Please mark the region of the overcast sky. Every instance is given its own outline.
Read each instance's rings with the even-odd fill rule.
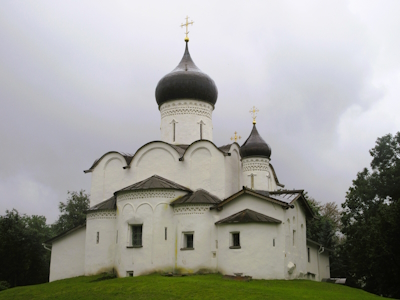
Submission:
[[[230,138],[236,130],[242,136],[241,145],[252,130],[252,121],[248,110],[254,105],[260,109],[257,120],[258,131],[272,148],[272,163],[279,179],[289,189],[304,189],[318,201],[342,203],[357,173],[370,164],[369,152],[378,137],[399,131],[400,89],[400,1],[215,1],[30,1],[2,0],[0,6],[0,215],[15,207],[20,213],[44,215],[50,224],[58,218],[58,203],[67,199],[67,191],[90,190],[91,175],[82,173],[100,156],[111,150],[133,153],[143,144],[160,138],[160,116],[154,95],[157,82],[178,64],[184,52],[184,30],[179,27],[187,14],[194,24],[190,29],[190,53],[196,65],[216,81],[219,95],[213,115],[214,141],[219,146],[230,143]]]

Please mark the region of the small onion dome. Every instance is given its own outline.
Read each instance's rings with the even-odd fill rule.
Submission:
[[[263,139],[259,134],[256,128],[256,124],[253,124],[253,128],[249,137],[248,138],[240,148],[240,154],[242,158],[250,157],[254,156],[270,158],[271,154],[271,149],[270,147]]]
[[[196,66],[191,58],[188,48],[188,42],[186,42],[186,48],[182,59],[176,68],[171,72],[163,77],[159,82],[156,88],[156,100],[159,106],[168,101],[183,99],[190,99],[204,101],[214,106],[217,100],[218,92],[217,88],[213,80],[208,75],[204,73]]]

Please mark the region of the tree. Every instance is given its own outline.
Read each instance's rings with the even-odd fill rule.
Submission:
[[[50,238],[51,232],[49,227],[46,223],[46,218],[42,216],[35,216],[20,215],[17,210],[13,209],[12,211],[6,211],[6,215],[0,217],[0,281],[6,281],[12,286],[34,284],[48,282],[50,256],[48,251],[43,248],[42,243],[46,240]]]
[[[310,197],[305,192],[305,196],[309,203],[316,217],[310,220],[307,220],[307,237],[314,241],[319,243],[330,249],[334,249],[338,242],[338,237],[336,233],[338,233],[340,229],[340,212],[338,207],[336,203],[330,202],[323,204]]]
[[[394,136],[389,134],[377,139],[375,147],[369,151],[372,157],[371,171],[366,168],[357,174],[357,178],[353,182],[346,195],[346,201],[342,204],[343,210],[341,219],[343,224],[342,232],[347,237],[343,248],[349,284],[360,287],[370,292],[391,297],[400,298],[400,244],[399,234],[400,230],[400,131]]]
[[[52,228],[55,234],[59,234],[65,231],[84,223],[86,219],[86,212],[89,207],[89,195],[84,192],[86,191],[82,190],[78,192],[73,191],[73,192],[68,191],[69,198],[68,196],[66,203],[60,202],[59,207],[61,214],[58,220],[53,224]]]

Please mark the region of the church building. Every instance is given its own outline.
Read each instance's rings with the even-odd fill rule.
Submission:
[[[188,274],[201,273],[241,274],[256,279],[289,279],[306,278],[316,280],[330,277],[329,260],[329,250],[306,238],[306,220],[315,217],[301,190],[285,190],[270,162],[272,149],[259,134],[254,117],[247,140],[240,146],[237,142],[219,147],[213,143],[213,112],[216,106],[218,91],[215,82],[197,67],[191,58],[186,37],[183,58],[175,69],[160,80],[156,88],[155,96],[161,118],[161,138],[141,146],[133,156],[110,150],[94,162],[92,166],[83,172],[91,175],[90,208],[87,212],[87,222],[49,240],[44,244],[51,247],[50,281],[77,276],[113,271],[120,277],[145,275],[156,272]]]

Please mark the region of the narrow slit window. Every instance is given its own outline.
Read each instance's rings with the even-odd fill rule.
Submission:
[[[296,234],[296,230],[293,230],[293,246],[295,246]]]
[[[167,240],[167,227],[165,227],[165,240]]]
[[[308,246],[307,250],[308,262],[310,262],[310,249]]]
[[[116,244],[118,244],[118,231],[117,229],[116,236]]]
[[[275,237],[273,240],[273,247],[275,247]]]
[[[99,244],[99,232],[97,232],[96,237],[96,244]]]

